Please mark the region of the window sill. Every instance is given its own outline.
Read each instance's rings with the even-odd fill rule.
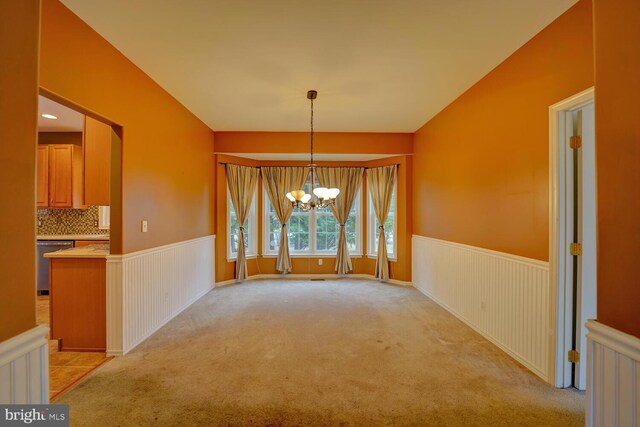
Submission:
[[[335,258],[338,256],[335,254],[290,254],[290,258],[314,258],[318,259]],[[266,254],[260,256],[263,258],[277,258],[277,254]],[[364,254],[349,254],[353,258],[357,258],[364,257]]]
[[[255,259],[257,258],[257,254],[246,254],[245,259]],[[237,257],[228,257],[226,258],[227,262],[233,262],[237,260]]]
[[[367,254],[366,256],[371,259],[377,259],[377,255],[373,254]],[[388,260],[391,262],[397,262],[397,258],[395,257],[388,257]]]

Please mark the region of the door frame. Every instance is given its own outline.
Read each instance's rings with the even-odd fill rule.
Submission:
[[[549,107],[549,262],[550,320],[551,330],[549,336],[549,382],[558,387],[566,387],[567,374],[570,382],[570,365],[566,358],[567,351],[571,344],[571,325],[567,331],[567,314],[571,314],[567,307],[566,297],[567,293],[566,272],[564,263],[560,262],[562,254],[569,248],[564,240],[567,232],[564,220],[566,210],[565,173],[565,148],[562,144],[565,140],[566,128],[564,118],[565,113],[577,110],[595,101],[595,90],[593,86]]]
[[[111,147],[110,193],[110,254],[123,254],[123,183],[122,163],[123,141],[123,126],[101,114],[86,108],[79,104],[57,93],[40,86],[39,87],[39,95],[43,96],[51,100],[90,117],[107,125],[112,128]]]

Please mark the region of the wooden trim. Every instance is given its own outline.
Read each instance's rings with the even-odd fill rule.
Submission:
[[[349,274],[345,275],[331,274],[297,274],[292,273],[288,274],[260,274],[249,276],[245,281],[273,280],[311,280],[316,279],[339,280],[360,280],[375,281],[381,284],[408,287],[413,287],[412,282],[403,281],[392,279],[384,281],[377,279],[372,275],[364,274]],[[218,288],[234,284],[243,283],[243,280],[234,279],[215,283],[215,287]]]

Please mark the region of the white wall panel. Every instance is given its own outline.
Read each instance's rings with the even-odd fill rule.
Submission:
[[[546,381],[549,380],[549,357],[550,296],[548,263],[460,244],[414,235],[412,242],[413,285],[422,292],[466,323]]]
[[[587,335],[587,399],[586,406],[587,427],[640,427],[640,406],[638,402],[640,398],[640,339],[629,335],[595,321],[588,321],[587,326],[589,331]]]
[[[0,343],[0,404],[41,404],[49,402],[48,370],[48,327],[40,325],[17,336]]]
[[[186,308],[214,287],[215,273],[214,269],[215,261],[214,257],[215,235],[200,238],[120,256],[109,256],[107,262],[107,350],[109,354],[119,355],[127,353]]]

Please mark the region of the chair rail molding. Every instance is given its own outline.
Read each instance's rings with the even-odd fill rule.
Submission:
[[[586,325],[588,330],[587,337],[587,380],[586,403],[586,425],[590,427],[627,426],[636,427],[640,425],[640,407],[638,403],[640,399],[640,338],[629,335],[591,319]]]
[[[551,382],[549,364],[550,307],[549,271],[547,262],[452,242],[414,235],[412,241],[412,277],[414,287],[457,317],[544,380]]]
[[[0,343],[0,404],[44,404],[49,403],[49,372],[48,349],[48,338],[49,328],[44,325],[39,325],[33,328]]]
[[[215,236],[211,235],[123,255],[111,255],[107,257],[107,354],[112,355],[125,355],[185,309],[215,287]]]

